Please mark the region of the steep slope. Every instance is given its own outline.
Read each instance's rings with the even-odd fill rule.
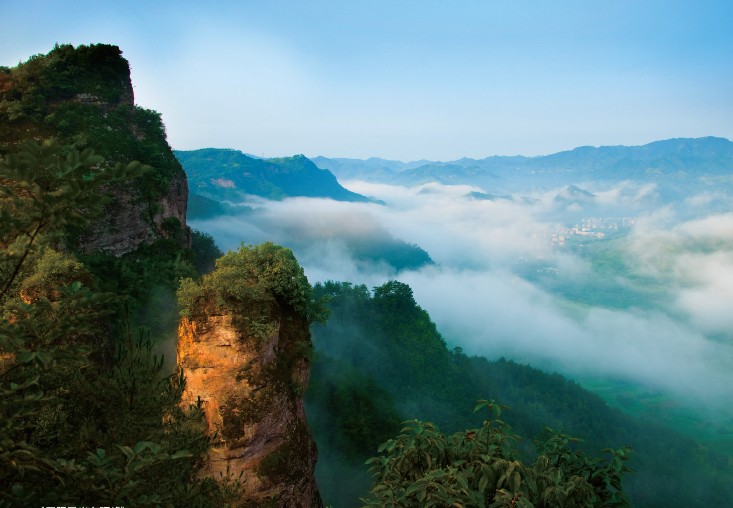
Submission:
[[[108,206],[100,219],[77,239],[79,248],[86,252],[104,251],[119,255],[132,251],[139,246],[171,235],[181,237],[186,245],[189,241],[186,225],[187,182],[186,176],[166,140],[165,129],[158,113],[135,106],[129,66],[117,46],[99,44],[75,48],[70,45],[56,46],[48,55],[37,55],[14,68],[0,68],[0,155],[11,151],[19,141],[27,139],[40,140],[55,136],[69,150],[91,148],[110,164],[137,161],[152,167],[145,175],[131,182],[109,188],[114,202]]]
[[[217,261],[217,269],[197,283],[192,280],[185,281],[179,291],[179,301],[186,313],[180,324],[177,358],[188,381],[180,405],[199,404],[204,408],[209,435],[218,434],[216,446],[209,450],[203,474],[216,478],[225,475],[242,479],[246,502],[254,506],[310,507],[322,505],[314,477],[316,451],[306,420],[301,396],[308,382],[311,346],[308,320],[306,314],[310,296],[310,287],[300,267],[290,251],[271,243],[250,249],[243,246],[238,252],[230,252]]]
[[[624,484],[635,506],[700,506],[721,504],[733,494],[728,481],[733,473],[725,456],[663,426],[624,415],[571,380],[509,361],[466,356],[459,347],[451,351],[426,312],[416,304],[409,286],[393,280],[370,291],[364,286],[330,282],[315,287],[315,296],[328,298],[331,315],[325,326],[313,326],[313,340],[316,351],[313,379],[305,401],[321,456],[316,474],[325,500],[339,506],[357,506],[357,498],[364,495],[369,484],[363,463],[382,441],[399,433],[399,421],[414,418],[433,421],[447,434],[480,425],[485,416],[469,414],[477,399],[493,399],[512,408],[501,415],[521,437],[537,438],[546,426],[585,440],[581,448],[594,455],[603,448],[630,445],[634,450],[628,465],[635,471],[627,477]],[[687,469],[694,463],[694,474]],[[532,447],[525,441],[524,451]]]
[[[311,287],[297,277],[297,262],[284,280],[267,271],[285,269],[274,246],[252,265],[224,267],[225,291],[243,290],[247,297],[213,312],[210,319],[184,319],[181,325],[181,363],[192,379],[185,391],[185,378],[158,353],[169,347],[165,336],[180,318],[173,294],[181,278],[196,286],[195,258],[186,221],[187,179],[168,144],[159,114],[134,107],[128,65],[116,46],[96,45],[75,47],[64,45],[11,69],[0,69],[0,376],[0,414],[3,424],[0,460],[0,505],[231,506],[260,506],[265,499],[278,506],[320,506],[313,475],[315,451],[304,416],[302,394],[308,381],[310,341],[304,301]],[[248,483],[217,482],[220,462],[205,459],[231,449],[257,472],[244,476]],[[211,330],[215,339],[224,334],[239,353],[198,371],[195,356],[206,362],[226,349],[206,341]],[[230,395],[231,381],[239,379],[242,399],[214,403],[210,391],[220,388]],[[215,427],[213,407],[224,408],[224,423],[216,449],[205,429]],[[262,271],[263,280],[250,283],[248,269]],[[254,399],[259,417],[241,413]],[[197,408],[199,396],[212,403]],[[53,135],[57,141],[35,142]]]
[[[181,163],[189,176],[192,193],[206,196],[217,200],[226,199],[233,201],[240,201],[248,194],[271,199],[282,199],[286,197],[321,197],[342,201],[363,202],[370,201],[365,197],[347,190],[341,186],[331,172],[317,168],[310,160],[301,155],[286,158],[266,159],[256,159],[236,150],[207,148],[193,151],[176,151],[175,155]]]

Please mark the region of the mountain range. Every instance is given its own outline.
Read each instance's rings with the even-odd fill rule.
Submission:
[[[358,179],[368,181],[409,185],[416,185],[432,182],[447,184],[468,184],[503,192],[516,190],[520,181],[523,188],[563,185],[590,180],[644,180],[655,181],[674,180],[695,181],[717,179],[730,180],[733,167],[733,141],[718,137],[681,138],[658,141],[640,146],[585,146],[544,156],[493,156],[481,159],[464,158],[448,162],[421,161],[404,162],[373,158],[367,160],[317,157],[312,160],[318,167],[332,171],[340,180]]]
[[[534,188],[550,188],[594,182],[632,180],[659,184],[659,194],[671,199],[688,194],[690,186],[701,187],[733,184],[733,141],[718,137],[663,139],[643,146],[585,146],[544,156],[492,156],[481,159],[464,158],[447,162],[422,160],[405,162],[377,158],[361,159],[315,157],[311,160],[302,155],[268,159],[261,159],[236,150],[208,148],[190,151],[174,151],[175,155],[187,173],[190,184],[191,200],[207,201],[207,209],[215,206],[207,200],[242,203],[248,195],[276,200],[292,197],[317,197],[350,202],[368,202],[374,200],[344,188],[338,181],[358,180],[411,186],[434,182],[449,185],[469,185],[481,187],[492,195],[505,195]]]

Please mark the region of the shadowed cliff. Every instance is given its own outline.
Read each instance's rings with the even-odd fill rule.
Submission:
[[[194,282],[219,253],[210,237],[190,232],[186,223],[187,177],[173,156],[159,114],[134,106],[128,64],[115,45],[74,46],[64,45],[12,68],[0,68],[0,369],[0,416],[4,423],[0,459],[0,506],[101,504],[135,506],[260,506],[265,500],[277,506],[321,506],[313,475],[316,453],[304,416],[301,397],[308,379],[310,342],[306,312],[311,289],[291,254],[279,265],[284,250],[270,245],[251,265],[241,264],[241,255],[225,256],[215,274]],[[181,326],[181,357],[191,381],[186,392],[183,372],[171,373],[159,353],[167,343],[174,349],[178,317],[174,294],[180,280],[186,280],[182,294],[191,296],[194,286],[202,289]],[[208,301],[209,281],[220,281],[227,288]],[[229,464],[230,481],[218,482]]]

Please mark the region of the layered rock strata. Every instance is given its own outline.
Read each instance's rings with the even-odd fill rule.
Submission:
[[[269,324],[256,330],[244,330],[237,317],[230,314],[208,316],[204,319],[191,320],[184,317],[180,323],[177,359],[188,381],[181,402],[183,406],[200,403],[205,411],[209,434],[217,436],[215,446],[211,448],[202,474],[217,478],[241,479],[244,490],[242,506],[322,507],[314,476],[317,452],[305,419],[302,395],[309,376],[309,361],[301,353],[302,348],[310,348],[310,331],[305,318],[273,301],[268,304]]]

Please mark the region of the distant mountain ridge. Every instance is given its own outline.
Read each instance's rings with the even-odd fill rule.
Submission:
[[[320,169],[303,155],[270,159],[261,159],[249,156],[237,150],[229,149],[204,148],[199,150],[174,152],[189,177],[190,192],[218,200],[226,199],[240,202],[245,195],[254,195],[269,199],[279,200],[288,197],[319,197],[352,202],[369,202],[368,198],[348,190],[341,186],[330,171]]]
[[[373,157],[364,160],[360,159],[344,158],[328,158],[319,156],[310,159],[320,168],[323,169],[327,168],[340,179],[364,179],[364,175],[373,177],[381,175],[387,177],[402,171],[422,166],[432,162],[427,160],[422,160],[410,162],[404,162]]]
[[[680,138],[658,141],[639,146],[605,146],[597,147],[585,146],[544,156],[529,157],[523,156],[492,156],[481,159],[464,158],[448,162],[419,161],[407,163],[377,159],[370,160],[313,158],[318,167],[331,169],[338,178],[348,179],[352,178],[408,185],[415,185],[434,181],[446,184],[464,184],[505,187],[510,185],[518,178],[540,185],[545,183],[564,184],[587,179],[599,180],[614,179],[657,179],[671,176],[676,177],[724,176],[733,174],[733,142],[725,138],[713,137],[697,138]]]

